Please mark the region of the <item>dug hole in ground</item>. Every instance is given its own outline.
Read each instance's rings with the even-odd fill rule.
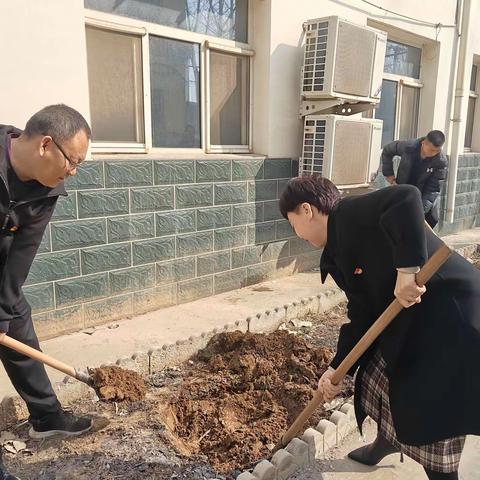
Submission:
[[[271,450],[282,434],[309,401],[320,377],[327,367],[335,349],[339,328],[346,321],[345,306],[340,305],[327,312],[290,321],[270,334],[243,333],[238,331],[217,334],[209,341],[208,345],[183,364],[165,369],[159,373],[145,377],[146,396],[138,401],[109,402],[87,399],[76,401],[71,406],[75,412],[93,416],[96,421],[92,432],[77,438],[54,438],[38,441],[28,440],[26,424],[18,424],[2,434],[5,463],[24,480],[109,479],[233,479],[244,470],[250,468],[259,460],[271,457]],[[126,396],[143,397],[143,390],[134,382],[119,385]],[[318,409],[306,427],[316,425],[321,418],[329,418],[332,413],[324,407]],[[335,408],[353,394],[353,385],[349,380]],[[118,383],[113,369],[108,383]]]

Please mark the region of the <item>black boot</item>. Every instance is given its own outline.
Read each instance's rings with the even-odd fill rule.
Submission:
[[[348,457],[356,461],[365,465],[372,466],[376,465],[386,456],[400,451],[388,442],[384,437],[378,434],[374,442],[368,445],[359,448],[349,453]]]
[[[458,475],[458,471],[447,473],[438,472],[424,468],[425,472],[426,473],[429,480],[457,480],[459,479]]]

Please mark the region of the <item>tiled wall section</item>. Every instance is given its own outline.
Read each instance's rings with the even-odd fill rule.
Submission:
[[[439,225],[439,232],[444,235],[475,227],[480,225],[480,154],[472,154],[460,155],[458,171],[453,223],[446,223],[444,220],[446,208],[446,187],[445,185],[441,200],[441,213]]]
[[[277,206],[279,194],[290,177],[297,174],[298,164],[290,159],[270,159],[240,158],[233,160],[150,160],[88,161],[67,184],[70,196],[60,199],[37,256],[32,266],[24,291],[32,306],[39,335],[43,338],[223,292],[249,285],[274,277],[308,269],[318,264],[319,254],[305,242],[295,237],[287,221],[281,218]]]

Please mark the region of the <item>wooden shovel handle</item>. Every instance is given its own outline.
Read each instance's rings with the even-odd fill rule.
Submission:
[[[332,375],[331,382],[336,385],[341,382],[347,373],[352,367],[396,316],[403,308],[396,298],[395,298],[387,308],[363,336],[341,363]],[[447,245],[442,244],[416,275],[416,281],[419,286],[423,286],[434,274],[439,269],[452,253],[451,249]],[[282,437],[279,447],[285,446],[296,434],[310,417],[314,410],[319,406],[323,399],[321,392],[318,389],[311,400]]]
[[[0,341],[1,344],[20,353],[51,367],[75,378],[76,378],[76,372],[73,367],[51,357],[38,350],[31,347],[10,337],[5,335]]]

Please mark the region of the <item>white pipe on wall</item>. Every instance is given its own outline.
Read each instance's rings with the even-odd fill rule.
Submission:
[[[472,2],[471,0],[460,0],[459,9],[460,7],[461,29],[459,36],[459,43],[457,56],[456,77],[453,89],[454,97],[454,101],[453,114],[450,120],[452,124],[451,129],[451,146],[448,176],[447,203],[446,220],[451,224],[454,220],[454,213],[458,167],[458,161],[460,149],[463,149],[463,137],[461,137],[461,128],[462,124],[465,120],[465,113],[467,105],[465,98],[470,93],[465,89],[466,65],[469,64],[466,60],[468,49],[469,26]]]

